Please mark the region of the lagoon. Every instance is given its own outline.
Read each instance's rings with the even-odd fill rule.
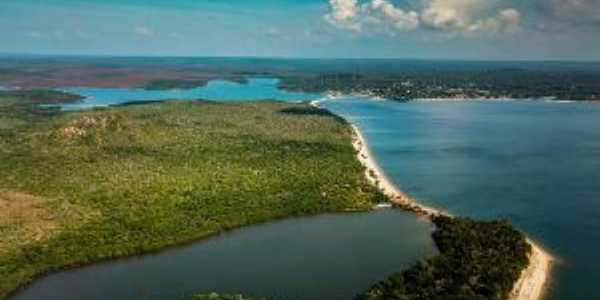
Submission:
[[[51,275],[34,283],[15,296],[13,300],[39,299],[56,300],[77,300],[182,299],[192,294],[216,292],[274,299],[289,299],[310,300],[319,299],[348,300],[390,274],[409,267],[420,259],[436,254],[437,250],[431,238],[432,225],[428,220],[418,219],[412,214],[396,210],[383,210],[371,213],[336,214],[290,219],[252,226],[225,233],[194,244],[157,253],[103,263]]]

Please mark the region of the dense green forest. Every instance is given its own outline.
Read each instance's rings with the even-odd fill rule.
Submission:
[[[31,94],[4,94],[0,98],[0,241],[0,299],[42,273],[116,257],[138,254],[202,238],[225,230],[278,218],[330,212],[367,210],[385,197],[366,181],[351,143],[352,131],[343,120],[304,104],[288,104],[273,102],[237,103],[215,103],[198,101],[159,103],[68,113],[34,106],[41,100]],[[62,99],[64,94],[51,94],[44,97],[51,104]]]
[[[528,264],[528,258],[531,248],[524,236],[507,222],[498,221],[486,222],[440,216],[433,218],[436,228],[433,237],[440,252],[439,255],[421,262],[409,269],[394,275],[370,288],[367,292],[357,297],[357,300],[376,300],[391,299],[406,300],[451,299],[475,300],[479,299],[500,300],[508,299],[509,294],[514,284]]]

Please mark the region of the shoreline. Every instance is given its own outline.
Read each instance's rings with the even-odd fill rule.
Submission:
[[[442,215],[447,216],[451,215],[438,209],[421,204],[415,199],[405,193],[388,179],[371,154],[367,142],[359,128],[355,125],[350,123],[353,131],[353,145],[357,153],[357,157],[361,163],[365,168],[365,175],[369,181],[389,197],[392,203],[416,214],[420,216],[430,218]],[[531,247],[531,252],[529,256],[529,265],[522,272],[520,277],[515,283],[508,299],[506,300],[542,300],[544,295],[550,275],[552,263],[554,259],[551,255],[529,238],[527,240]]]
[[[351,126],[354,132],[353,141],[353,145],[357,153],[358,159],[365,168],[365,175],[369,182],[379,188],[385,195],[389,197],[392,203],[402,208],[415,213],[420,216],[425,217],[432,217],[442,215],[448,215],[440,210],[420,204],[413,198],[409,196],[400,189],[388,179],[384,172],[373,158],[371,154],[370,149],[366,140],[357,126],[352,124]]]

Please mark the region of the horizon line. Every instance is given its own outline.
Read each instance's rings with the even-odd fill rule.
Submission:
[[[323,57],[281,56],[263,56],[225,55],[221,56],[205,55],[151,55],[145,54],[141,55],[127,54],[55,54],[33,53],[6,53],[0,52],[0,59],[13,57],[32,58],[56,57],[69,58],[136,58],[149,59],[156,58],[186,58],[209,59],[241,59],[286,60],[353,60],[357,61],[364,60],[378,60],[383,61],[387,60],[406,61],[435,61],[478,62],[536,62],[559,63],[600,63],[600,60],[574,59],[533,59],[529,58],[509,59],[500,59],[496,58],[492,59],[478,58],[448,58],[434,57],[430,58],[400,57]]]

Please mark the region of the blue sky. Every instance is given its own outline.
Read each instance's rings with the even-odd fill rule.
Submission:
[[[230,1],[204,0],[1,0],[0,6],[0,53],[23,54],[68,54],[211,56],[325,57],[380,58],[516,59],[545,59],[600,60],[600,1],[594,0],[287,0],[246,0]]]

